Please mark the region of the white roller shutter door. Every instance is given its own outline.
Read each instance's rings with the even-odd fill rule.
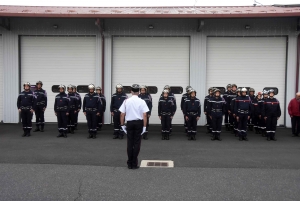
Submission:
[[[118,82],[125,86],[129,86],[135,83],[143,85],[154,86],[158,86],[158,94],[152,94],[153,104],[152,116],[150,119],[150,124],[159,124],[160,122],[158,115],[158,103],[159,97],[165,85],[176,86],[180,86],[184,88],[189,84],[189,37],[113,37],[113,53],[112,76],[112,93],[115,93],[115,86]],[[180,102],[182,94],[175,94],[177,101],[177,111],[172,124],[183,124],[183,116],[180,107]]]
[[[2,37],[0,34],[0,122],[4,121],[3,120],[3,44]]]
[[[278,120],[278,125],[284,125],[284,112],[286,108],[284,104],[285,90],[286,58],[286,37],[208,37],[207,44],[207,87],[225,87],[229,83],[234,83],[242,87],[253,87],[257,92],[262,91],[264,87],[276,87],[279,89],[279,93],[276,97],[280,102],[282,113],[282,117]]]
[[[96,41],[95,37],[37,37],[21,36],[21,84],[27,81],[34,85],[40,79],[43,83],[43,89],[47,90],[48,98],[48,106],[45,115],[45,122],[57,122],[57,118],[54,114],[54,100],[57,93],[53,93],[51,89],[52,85],[58,85],[62,84],[66,86],[70,84],[76,85],[87,85],[91,83],[95,83],[96,53]],[[79,117],[79,122],[86,122],[86,119],[81,110]],[[85,94],[81,94],[82,98]],[[35,122],[35,117],[33,119]]]

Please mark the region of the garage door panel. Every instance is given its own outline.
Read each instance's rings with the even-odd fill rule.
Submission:
[[[189,83],[189,37],[153,37],[149,38],[143,37],[126,37],[128,38],[120,37],[115,37],[113,40],[113,52],[112,85],[112,92],[115,93],[115,86],[117,83],[121,83],[125,86],[129,86],[134,83],[143,84],[150,86],[158,86],[158,94],[152,94],[153,102],[152,118],[150,119],[150,123],[155,124],[160,124],[157,111],[159,97],[162,90],[165,85],[178,86],[182,86],[184,89]],[[179,105],[182,94],[175,94],[177,101],[178,109],[173,121],[174,124],[183,124],[183,118]]]
[[[207,44],[207,87],[214,86],[221,86],[225,87],[228,83],[235,83],[239,86],[252,87],[258,92],[263,90],[264,87],[277,87],[279,90],[279,94],[275,97],[280,101],[282,110],[285,110],[284,100],[285,90],[286,48],[286,37],[270,38],[264,37],[256,38],[252,37],[246,38],[233,38],[219,37],[221,38],[208,37]],[[284,118],[282,117],[278,122],[278,124],[284,124]]]
[[[2,37],[0,34],[0,122],[3,121],[3,66],[4,68],[3,63],[3,46]]]
[[[52,92],[52,86],[62,84],[67,85],[71,84],[78,85],[87,85],[95,82],[96,52],[96,46],[95,37],[29,37],[25,36],[21,38],[21,83],[28,81],[33,84],[39,80],[43,81],[44,86],[42,87],[47,91],[48,99],[48,106],[45,115],[45,122],[56,122],[57,120],[54,114],[54,99],[57,94]],[[79,115],[79,122],[86,122],[86,119],[82,112]],[[81,94],[82,97],[85,94]],[[33,120],[35,120],[34,116]]]

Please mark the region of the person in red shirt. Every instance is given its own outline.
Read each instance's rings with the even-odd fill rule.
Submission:
[[[292,131],[293,137],[298,137],[300,132],[300,92],[297,92],[296,95],[296,97],[292,99],[289,103],[288,108],[288,112],[291,118],[292,127]]]

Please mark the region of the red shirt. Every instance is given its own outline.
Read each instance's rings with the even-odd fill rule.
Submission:
[[[288,112],[290,116],[300,116],[300,99],[299,101],[295,98],[293,98],[290,102],[288,106]]]

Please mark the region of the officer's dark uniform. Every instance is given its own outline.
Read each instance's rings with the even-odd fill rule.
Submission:
[[[152,107],[153,107],[152,104],[152,98],[150,94],[146,92],[147,93],[141,93],[137,96],[142,99],[146,102],[148,109],[149,107],[149,112],[147,112],[147,122],[146,131],[143,135],[143,139],[147,140],[148,138],[148,133],[149,123],[149,119],[148,115],[151,115]]]
[[[187,126],[187,122],[184,114],[184,107],[185,101],[188,97],[189,95],[189,91],[192,87],[191,86],[187,86],[186,89],[186,93],[183,94],[181,100],[180,106],[183,113],[184,121],[184,126],[186,135],[187,133],[187,128],[188,130]]]
[[[56,137],[67,137],[67,127],[68,117],[67,113],[69,113],[70,109],[70,99],[68,95],[64,92],[61,92],[55,97],[54,110],[57,116],[58,124],[58,130],[60,134]],[[65,86],[60,86],[58,87],[61,88],[63,87],[65,90]]]
[[[228,117],[229,119],[229,115],[228,110],[230,110],[226,107],[228,107],[227,102],[229,101],[228,98],[229,98],[228,95],[230,91],[228,89],[223,95],[223,97],[226,103],[225,104],[225,116],[224,123],[227,131],[231,130],[230,129],[230,125],[229,121]],[[231,84],[228,84],[227,86],[227,90],[230,86],[231,88]]]
[[[260,107],[262,114],[260,123],[261,123],[260,129],[261,127],[261,132],[263,137],[266,137],[266,121],[264,117],[265,113],[262,111],[264,111],[265,103],[264,105],[265,101],[269,98],[267,96],[265,99],[264,95],[263,98],[261,100],[261,105],[260,103],[261,107]],[[264,94],[268,94],[268,91],[263,91],[263,96]]]
[[[229,118],[230,130],[234,132],[234,129],[235,119],[233,115],[234,111],[233,110],[234,107],[232,107],[232,103],[235,101],[231,101],[237,97],[237,91],[233,91],[231,90],[228,94],[226,104],[227,108],[230,112],[229,114]]]
[[[169,85],[167,85],[163,88],[169,91],[169,99],[170,97],[173,102],[174,106],[174,114],[172,115],[175,115],[177,109],[177,105],[176,100],[174,93],[172,93]],[[170,129],[170,134],[168,135],[171,135],[172,131],[172,118],[171,120]],[[161,99],[163,99],[162,94],[160,98]]]
[[[250,119],[248,121],[248,127],[250,131],[253,131],[254,124],[253,121],[253,115],[255,114],[251,113]],[[255,95],[250,95],[250,92],[254,92],[256,91],[252,88],[250,88],[249,91],[249,97],[251,100],[252,102],[255,98]]]
[[[206,125],[207,131],[208,133],[212,133],[212,125],[211,120],[208,114],[209,113],[208,110],[208,105],[209,101],[213,96],[209,94],[209,95],[206,96],[204,100],[204,111],[206,114],[207,123]],[[211,88],[209,88],[208,93],[210,90],[214,90]]]
[[[256,98],[252,100],[252,110],[253,108],[252,115],[252,120],[253,126],[256,132],[256,134],[259,134],[261,113],[261,101],[262,100],[258,99],[258,95]]]
[[[247,125],[248,117],[251,116],[251,98],[250,100],[249,96],[244,96],[240,95],[242,96],[238,96],[235,101],[234,112],[237,116],[239,118],[238,123],[239,140],[248,140],[247,137]],[[243,92],[244,91],[241,91],[241,95]]]
[[[276,141],[275,136],[276,129],[277,123],[277,117],[278,119],[281,115],[281,110],[279,101],[275,98],[271,98],[269,97],[264,103],[264,107],[263,116],[267,118],[266,121],[266,127],[267,141],[272,140]]]
[[[77,96],[72,92],[73,93],[68,93],[68,95],[70,99],[70,108],[68,118],[68,123],[67,128],[68,126],[68,132],[74,134],[75,124],[76,119],[78,111],[78,105],[79,105]]]
[[[103,116],[106,109],[106,100],[105,96],[101,93],[99,94],[98,94],[101,100],[102,105],[101,109],[102,108],[100,112],[100,115],[96,117],[98,118],[97,121],[97,130],[101,130],[103,123]]]
[[[174,105],[173,98],[172,98],[168,96],[166,99],[164,97],[160,98],[158,105],[158,116],[162,117],[161,118],[162,130],[162,140],[169,140],[170,131],[171,123],[171,116],[174,116],[175,107]]]
[[[78,122],[78,118],[79,112],[82,106],[82,103],[81,96],[76,90],[75,95],[77,98],[77,102],[78,106],[77,107],[78,109],[75,115],[75,120],[74,124],[75,130],[77,130]],[[76,88],[76,86],[74,85],[72,86]]]
[[[44,118],[44,111],[47,107],[47,94],[46,90],[42,89],[36,89],[34,92],[34,93],[36,97],[35,111],[36,119],[36,128],[34,132],[39,131],[43,132],[44,130],[45,119]],[[39,80],[36,84],[36,86],[39,84],[43,85],[44,84],[40,81]],[[40,128],[41,126],[41,130]]]
[[[201,113],[201,104],[199,99],[195,97],[193,99],[190,95],[185,101],[184,108],[184,112],[185,118],[188,117],[187,123],[188,127],[188,134],[189,140],[196,140],[197,128],[197,117],[199,117],[200,119]],[[194,90],[191,90],[191,92],[195,92],[196,93]]]
[[[35,96],[33,92],[31,90],[27,91],[23,90],[19,95],[17,101],[17,107],[20,111],[21,109],[21,117],[24,133],[22,136],[24,137],[26,136],[30,136],[30,132],[32,128],[32,118],[34,109],[35,101]],[[22,86],[29,85],[30,88],[30,83],[26,83]]]
[[[226,110],[226,102],[224,98],[215,96],[209,100],[208,107],[208,115],[211,117],[212,121],[212,131],[213,137],[212,135],[212,140],[221,140],[220,135],[221,135],[222,125],[223,115],[225,114]]]
[[[118,139],[116,138],[123,139],[124,133],[120,126],[120,113],[119,109],[123,102],[123,101],[127,99],[127,95],[123,92],[119,93],[117,92],[112,95],[110,108],[110,112],[113,112],[114,130],[114,138],[112,139]]]
[[[92,138],[94,139],[96,138],[97,130],[97,115],[99,115],[101,110],[102,110],[102,105],[100,97],[95,92],[91,93],[90,92],[86,94],[83,99],[83,112],[86,112],[86,117],[89,131],[89,135],[88,138]],[[93,87],[95,90],[95,87],[90,85],[89,84],[89,89]]]

